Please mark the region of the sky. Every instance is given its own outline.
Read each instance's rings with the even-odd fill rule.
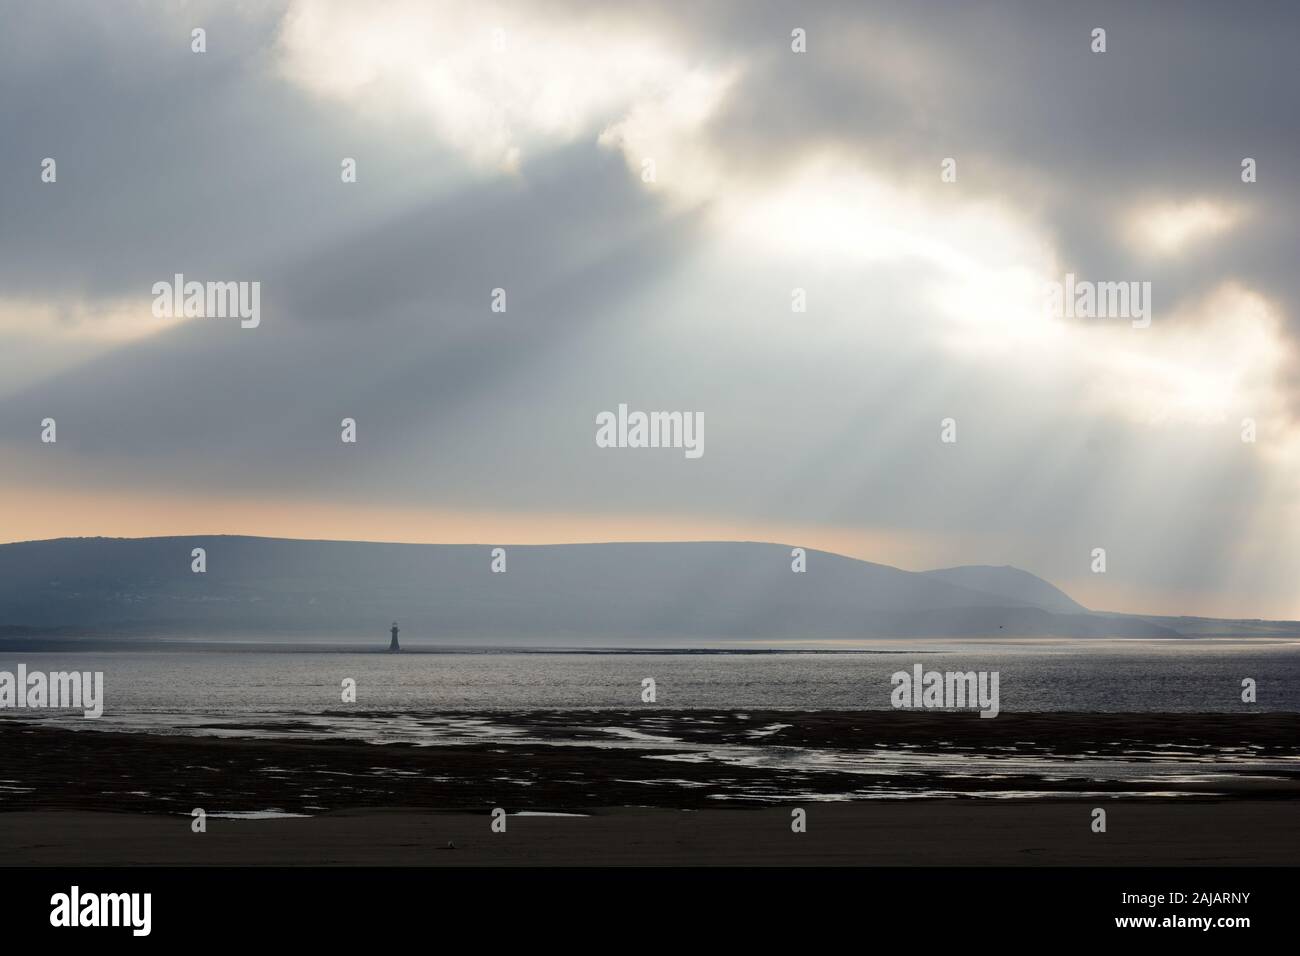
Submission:
[[[1295,263],[1300,167],[1293,50],[1300,9],[1284,3],[806,3],[346,2],[84,4],[0,2],[0,542],[66,536],[212,533],[487,544],[645,540],[758,540],[821,548],[913,570],[964,564],[1016,565],[1046,578],[1095,610],[1300,619],[1300,284]],[[596,416],[620,407],[701,415],[705,450],[597,447]],[[154,284],[185,279],[260,283],[260,320],[156,315]],[[1069,275],[1081,281],[1149,283],[1149,319],[1049,315],[1043,292]],[[341,441],[342,419],[356,420],[356,442]]]

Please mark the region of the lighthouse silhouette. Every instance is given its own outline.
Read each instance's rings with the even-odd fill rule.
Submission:
[[[399,652],[400,650],[398,639],[399,628],[397,622],[393,622],[391,629],[391,641],[389,651],[393,653]]]

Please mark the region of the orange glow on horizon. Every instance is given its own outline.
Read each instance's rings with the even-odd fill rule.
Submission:
[[[883,529],[836,527],[682,515],[529,513],[328,503],[306,499],[284,500],[225,497],[186,497],[149,493],[87,493],[70,490],[0,489],[0,543],[68,537],[141,537],[227,534],[300,539],[442,544],[525,545],[613,542],[746,541],[777,543],[825,551],[912,571],[974,563],[1007,563],[970,550],[979,546],[967,537]],[[1088,577],[1051,581],[1086,607],[1120,613],[1247,618],[1297,619],[1296,609],[1280,605],[1243,610],[1205,605],[1205,595],[1125,591],[1120,583]]]
[[[25,490],[0,494],[0,543],[67,537],[142,537],[209,534],[224,534],[305,539],[448,544],[548,544],[610,542],[730,540],[775,542],[823,550],[890,564],[890,557],[924,566],[926,556],[943,545],[906,532],[828,527],[679,516],[482,511],[328,503],[319,501],[166,496],[157,494],[99,493],[92,495],[70,490],[38,491]]]

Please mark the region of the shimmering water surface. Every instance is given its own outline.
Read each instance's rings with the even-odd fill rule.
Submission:
[[[103,671],[106,677],[104,722],[166,726],[175,715],[223,715],[235,718],[339,711],[342,680],[356,680],[359,710],[393,712],[613,708],[640,706],[643,677],[656,679],[658,707],[678,709],[889,709],[890,675],[920,662],[927,671],[999,671],[1001,707],[1004,711],[1241,712],[1241,679],[1251,677],[1258,683],[1256,710],[1300,712],[1300,645],[1187,641],[1163,643],[1099,642],[1033,645],[985,644],[962,646],[919,643],[914,649],[834,653],[777,652],[595,653],[446,652],[396,654],[322,650],[292,651],[243,645],[236,649],[31,653],[0,652],[0,670],[12,670],[22,661],[29,669]]]
[[[707,713],[631,721],[612,714],[607,726],[586,726],[570,734],[551,725],[541,734],[506,717],[507,710],[722,710],[890,710],[891,675],[919,663],[928,671],[998,671],[1002,712],[1075,711],[1177,713],[1242,713],[1241,681],[1248,676],[1258,683],[1255,710],[1300,712],[1300,646],[1286,643],[1174,642],[1168,643],[1115,642],[951,645],[921,643],[914,647],[833,653],[639,652],[491,652],[386,653],[342,650],[261,648],[0,654],[0,669],[104,671],[105,715],[95,722],[64,712],[5,711],[2,716],[90,729],[252,737],[341,737],[374,743],[449,746],[478,743],[619,748],[639,751],[663,767],[662,786],[685,786],[671,771],[684,763],[713,765],[723,781],[728,767],[758,767],[798,777],[821,774],[862,775],[862,784],[818,799],[951,795],[970,791],[969,782],[978,778],[982,797],[1060,796],[1062,780],[1073,796],[1087,795],[1097,782],[1122,781],[1132,795],[1210,794],[1227,775],[1268,786],[1300,772],[1296,756],[1256,753],[1250,746],[1189,749],[1176,744],[1120,754],[953,750],[937,740],[933,746],[864,746],[851,750],[783,745],[784,723],[756,720],[740,739],[721,744],[689,739],[680,728],[712,720]],[[798,787],[761,795],[719,786],[717,799],[802,795]],[[357,682],[357,704],[343,704],[340,685],[349,677]],[[641,702],[642,679],[657,682],[654,708]],[[989,785],[1006,777],[1007,790]]]

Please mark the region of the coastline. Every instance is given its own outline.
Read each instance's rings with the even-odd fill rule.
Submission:
[[[486,865],[891,865],[1286,865],[1300,841],[1300,714],[1005,714],[987,721],[972,713],[849,711],[646,711],[545,711],[419,715],[424,719],[491,727],[487,736],[385,744],[317,736],[269,737],[120,732],[0,720],[0,859],[7,865]],[[492,809],[507,811],[507,834],[491,832]],[[806,810],[807,832],[791,832],[791,809]],[[1092,832],[1092,810],[1107,809],[1107,833]],[[191,832],[191,811],[207,813],[207,832]],[[212,720],[208,734],[253,732]],[[1093,776],[1112,765],[1124,767],[1124,779]],[[392,714],[351,715],[391,721]]]

